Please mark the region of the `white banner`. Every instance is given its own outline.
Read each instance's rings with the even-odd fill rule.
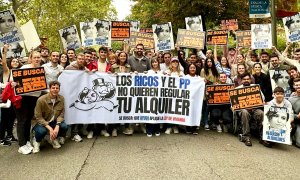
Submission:
[[[109,124],[114,123],[167,123],[194,126],[199,126],[200,123],[205,84],[203,79],[198,77],[177,77],[150,75],[142,74],[136,75],[124,74],[112,75],[100,73],[89,73],[82,71],[69,70],[63,72],[59,78],[61,85],[61,93],[65,98],[65,120],[67,124],[78,124],[105,123]]]
[[[293,115],[294,114],[290,114],[289,110],[287,108],[281,107],[276,107],[268,105],[264,105],[264,111],[263,132],[263,140],[291,145],[290,132],[291,124],[287,121],[289,120],[289,116]]]

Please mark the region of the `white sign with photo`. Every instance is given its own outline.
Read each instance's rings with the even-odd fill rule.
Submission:
[[[155,50],[158,51],[173,50],[174,48],[174,42],[172,28],[171,22],[167,22],[169,23],[161,24],[156,24],[152,25],[153,33],[155,44]]]
[[[59,30],[59,32],[64,49],[79,49],[81,46],[81,44],[77,29],[75,25],[73,25]]]
[[[131,32],[139,32],[140,30],[140,21],[130,21],[131,26],[130,29]]]
[[[103,20],[95,19],[94,20],[94,25],[96,29],[95,44],[103,46],[111,47],[111,23],[112,22]]]
[[[271,24],[251,24],[251,48],[254,49],[271,49],[272,47],[272,39],[271,28]]]
[[[300,13],[297,14],[293,16],[283,18],[283,22],[285,30],[286,36],[288,42],[295,42],[300,41]]]
[[[25,57],[26,55],[25,47],[24,46],[24,42],[22,41],[20,42],[18,42],[9,44],[8,50],[7,53],[6,58],[10,59],[14,58]],[[1,47],[1,54],[3,51],[3,47]]]
[[[284,96],[287,98],[291,96],[291,92],[292,93],[288,82],[290,77],[286,70],[269,70],[269,73],[272,87],[272,91],[274,91],[275,88],[278,87],[278,86],[283,88],[285,92]]]
[[[188,30],[199,31],[203,31],[203,25],[201,16],[199,15],[200,16],[187,17],[185,18],[186,28]]]
[[[81,36],[82,46],[87,47],[91,46],[95,44],[94,41],[96,34],[96,29],[94,25],[94,22],[80,22],[80,28]]]

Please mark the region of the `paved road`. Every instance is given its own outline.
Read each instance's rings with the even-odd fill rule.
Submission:
[[[198,136],[183,134],[173,135],[165,135],[149,138],[141,134],[136,134],[131,137],[121,135],[116,138],[109,137],[109,138],[100,137],[96,139],[85,139],[80,143],[76,143],[69,140],[61,149],[56,150],[46,144],[38,154],[24,155],[17,153],[17,144],[14,144],[10,147],[0,147],[0,179],[56,179],[54,180],[66,179],[70,180],[103,179],[299,179],[299,170],[296,174],[296,169],[300,168],[300,149],[293,146],[281,145],[277,145],[271,149],[267,148],[259,144],[257,140],[253,140],[253,147],[247,147],[242,143],[238,141],[236,137],[230,134],[202,130]]]

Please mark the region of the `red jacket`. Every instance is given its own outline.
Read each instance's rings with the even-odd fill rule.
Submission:
[[[22,96],[17,95],[17,96],[15,95],[14,88],[12,88],[11,83],[12,82],[9,82],[4,89],[2,93],[2,100],[4,103],[9,99],[15,107],[17,109],[21,108],[21,104]]]
[[[94,70],[98,71],[98,61],[92,61],[88,63],[86,67],[91,71]],[[111,71],[110,70],[111,68],[111,64],[110,64],[106,62],[106,68],[105,72]]]

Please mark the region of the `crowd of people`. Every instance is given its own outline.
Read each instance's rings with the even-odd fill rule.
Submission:
[[[18,142],[19,146],[18,152],[22,154],[36,153],[40,151],[40,144],[44,138],[55,148],[60,148],[65,142],[67,130],[71,128],[71,135],[70,139],[80,143],[85,135],[89,140],[95,136],[116,137],[121,130],[124,135],[132,135],[138,128],[149,137],[158,136],[163,132],[167,134],[183,132],[197,136],[200,126],[184,127],[172,124],[75,124],[68,126],[64,121],[64,97],[59,95],[60,85],[58,78],[63,71],[72,70],[91,72],[112,73],[144,73],[178,77],[185,76],[202,78],[207,85],[220,84],[234,84],[237,88],[259,84],[264,102],[273,106],[284,107],[289,110],[289,116],[287,120],[291,125],[291,134],[294,138],[299,132],[300,106],[300,76],[298,71],[300,67],[300,48],[289,54],[290,43],[282,54],[274,46],[271,54],[265,51],[258,52],[250,49],[243,55],[243,49],[228,48],[223,51],[222,55],[217,55],[217,46],[205,52],[193,50],[186,57],[185,52],[178,47],[172,52],[155,52],[151,50],[145,50],[143,44],[137,44],[134,49],[126,51],[118,50],[114,53],[110,48],[100,47],[98,51],[92,48],[82,48],[79,53],[72,49],[68,49],[63,53],[52,51],[44,47],[37,51],[32,51],[28,58],[19,59],[13,58],[9,59],[5,56],[10,45],[6,44],[3,48],[1,66],[1,75],[2,101],[1,113],[0,132],[0,146],[10,146],[12,142]],[[237,118],[241,125],[240,140],[248,146],[252,146],[250,122],[255,121],[259,132],[260,143],[267,147],[272,147],[273,143],[262,139],[262,124],[264,116],[263,107],[233,111],[230,104],[209,106],[204,96],[202,111],[202,121],[205,130],[216,129],[219,133],[231,131],[233,120]],[[11,69],[22,69],[40,67],[44,67],[48,87],[48,91],[27,93],[20,98],[10,90],[15,87],[11,73]],[[289,75],[289,85],[293,93],[290,98],[284,97],[285,91],[282,87],[276,87],[273,92],[269,75],[269,70],[286,70]],[[17,138],[12,134],[16,118]],[[300,143],[296,138],[296,146],[300,147]],[[7,105],[7,99],[11,100],[11,104]]]

